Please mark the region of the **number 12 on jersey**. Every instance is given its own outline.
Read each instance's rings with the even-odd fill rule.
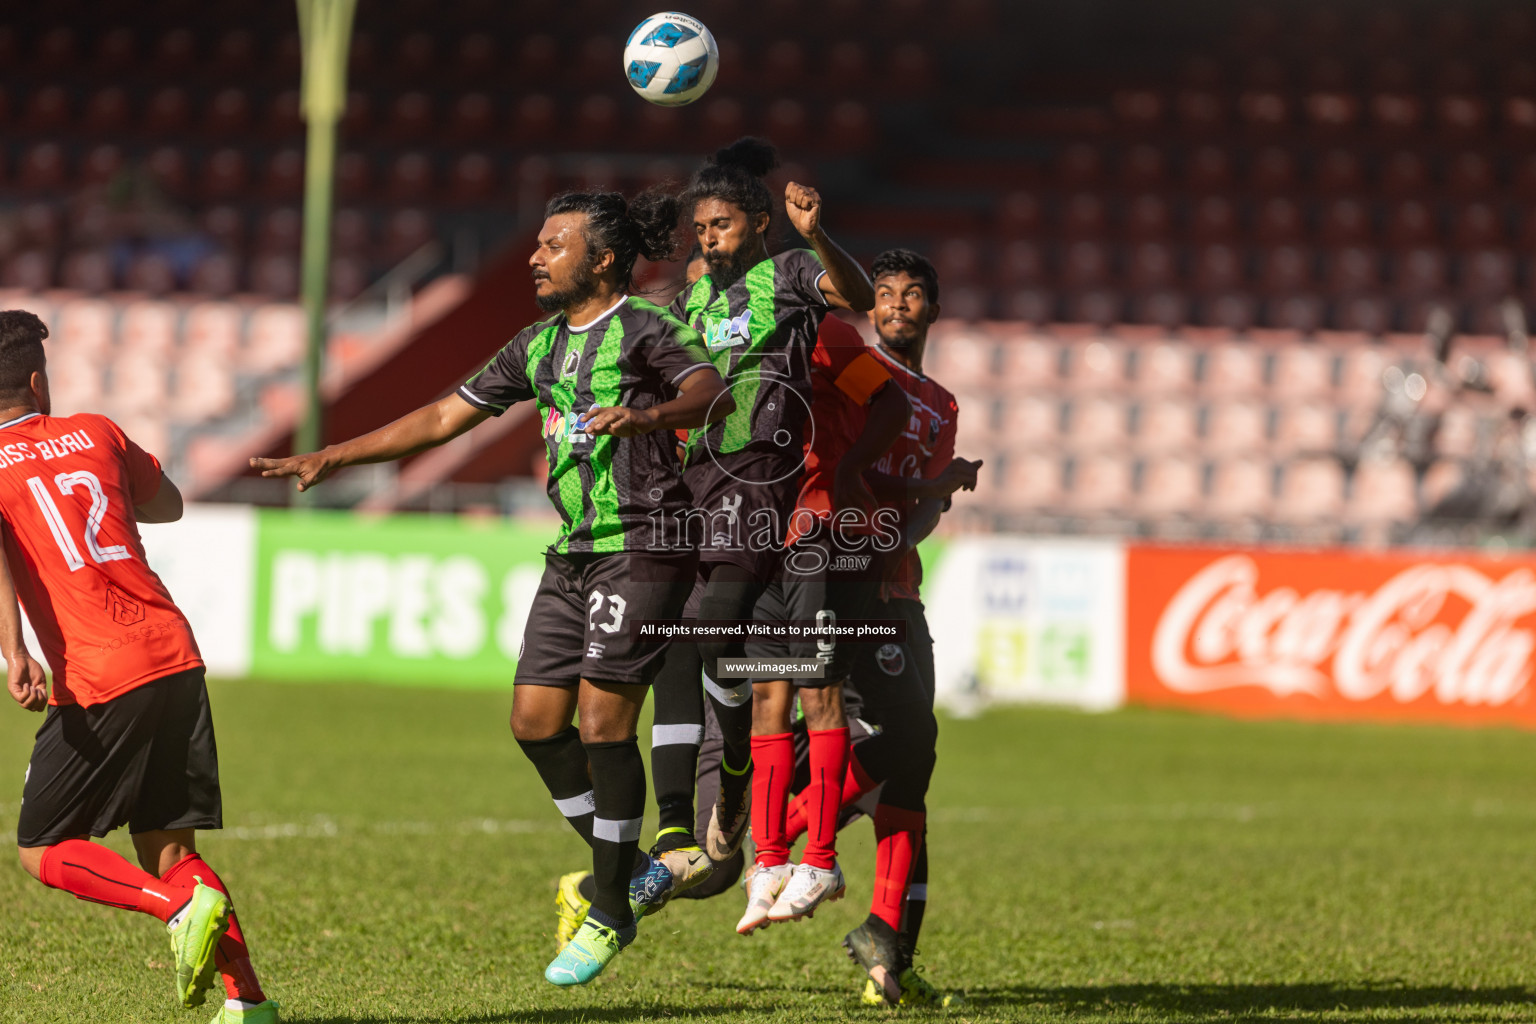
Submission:
[[[110,503],[97,476],[89,471],[56,474],[53,482],[62,496],[71,496],[77,487],[83,487],[88,492],[91,502],[83,533],[86,549],[96,564],[130,558],[131,554],[125,545],[100,546],[97,536]],[[55,500],[42,477],[31,477],[26,482],[71,572],[83,568],[86,564]]]

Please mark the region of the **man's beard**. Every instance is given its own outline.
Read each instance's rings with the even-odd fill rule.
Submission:
[[[921,336],[920,332],[914,330],[898,335],[889,335],[877,329],[877,336],[881,344],[893,350],[906,351],[916,344]]]
[[[746,252],[742,248],[732,253],[706,252],[704,258],[711,277],[718,290],[725,290],[746,274],[750,266]]]
[[[545,312],[559,312],[590,298],[597,292],[599,284],[598,276],[588,267],[582,266],[575,269],[572,282],[568,288],[535,295],[536,304]],[[548,280],[548,278],[537,278],[534,280]]]

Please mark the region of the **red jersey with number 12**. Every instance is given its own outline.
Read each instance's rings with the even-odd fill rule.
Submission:
[[[147,562],[133,508],[154,498],[161,483],[161,465],[105,417],[86,413],[64,418],[33,414],[0,425],[0,514],[5,522],[4,550],[11,576],[53,674],[52,703],[90,705],[106,701],[140,685],[203,664],[189,624]]]

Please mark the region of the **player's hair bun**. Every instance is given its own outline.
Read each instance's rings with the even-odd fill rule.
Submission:
[[[777,150],[771,143],[761,138],[749,136],[744,137],[717,151],[711,162],[720,167],[738,167],[757,178],[764,177],[779,164]]]
[[[639,255],[653,262],[675,259],[678,241],[677,230],[681,207],[678,197],[666,186],[656,186],[641,193],[629,204],[628,214],[637,229],[637,246]]]

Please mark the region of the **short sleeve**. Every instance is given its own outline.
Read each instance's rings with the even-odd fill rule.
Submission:
[[[124,446],[128,488],[131,502],[136,506],[152,500],[159,492],[163,473],[162,466],[156,458],[124,434]]]
[[[790,297],[803,304],[826,308],[828,304],[819,287],[820,282],[826,273],[825,267],[814,251],[807,249],[795,249],[784,252],[779,258],[778,290],[781,296]]]
[[[835,316],[829,315],[823,318],[812,354],[812,362],[815,369],[858,405],[867,404],[880,387],[891,380],[889,372],[871,355],[858,332]]]
[[[636,310],[640,315],[633,339],[632,360],[647,367],[657,376],[674,388],[695,371],[704,368],[714,368],[702,335],[669,312],[652,306]]]
[[[515,403],[532,399],[535,393],[526,373],[527,352],[533,327],[521,332],[502,348],[483,369],[469,378],[458,390],[458,395],[474,407],[498,416]]]
[[[934,478],[944,471],[954,459],[957,431],[958,405],[954,397],[946,392],[941,392],[942,401],[938,403],[945,420],[940,424],[938,435],[932,446],[933,452],[922,468],[922,473],[925,478]]]

